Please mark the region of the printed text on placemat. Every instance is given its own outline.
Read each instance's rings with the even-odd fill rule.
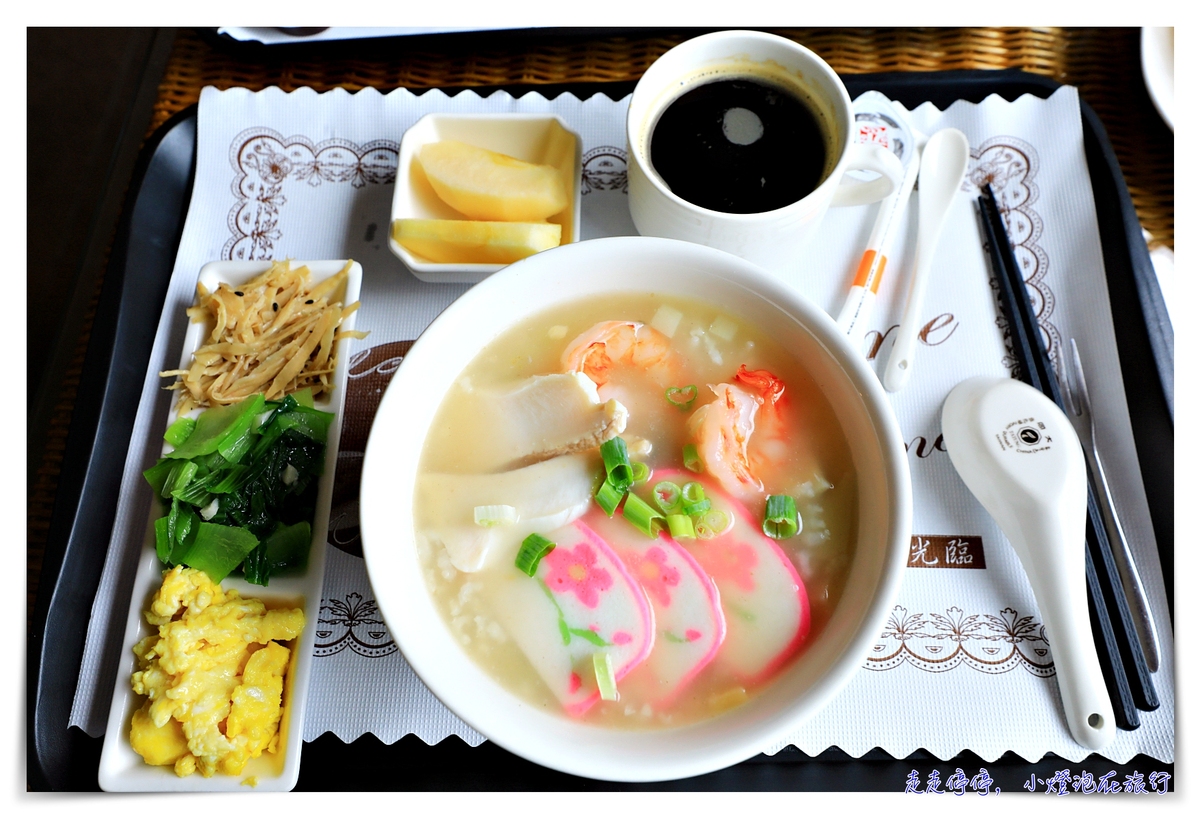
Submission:
[[[986,569],[982,540],[981,536],[914,535],[911,539],[908,566],[916,568]]]

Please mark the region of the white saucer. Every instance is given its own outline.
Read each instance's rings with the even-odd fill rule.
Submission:
[[[1144,27],[1141,31],[1141,60],[1144,79],[1152,100],[1161,116],[1169,127],[1174,131],[1174,27]]]

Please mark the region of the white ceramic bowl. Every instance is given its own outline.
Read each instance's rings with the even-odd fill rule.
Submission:
[[[740,762],[779,741],[819,710],[858,672],[879,636],[898,591],[909,548],[912,488],[899,426],[877,379],[823,311],[749,262],[724,252],[681,241],[638,236],[593,240],[547,251],[512,265],[469,291],[438,317],[413,346],[394,377],[378,411],[365,456],[360,503],[364,555],[379,607],[404,656],[431,690],[466,722],[503,748],[548,767],[591,778],[627,781],[663,780],[700,774]],[[590,726],[534,707],[502,688],[461,650],[427,592],[415,545],[412,504],[418,460],[441,397],[479,350],[515,323],[555,305],[605,293],[637,291],[703,298],[756,325],[802,358],[842,423],[859,478],[858,542],[843,596],[829,623],[798,659],[750,702],[711,720],[679,728],[655,731],[621,731]]]
[[[581,138],[556,115],[517,113],[499,114],[483,113],[479,114],[427,114],[404,132],[401,142],[388,236],[389,247],[420,280],[433,283],[477,283],[506,265],[500,264],[434,262],[403,247],[393,238],[392,225],[400,218],[441,219],[464,219],[463,215],[440,199],[414,159],[421,147],[428,143],[446,140],[455,140],[537,164],[549,164],[558,169],[568,192],[568,208],[546,220],[562,226],[561,246],[579,241],[580,223],[582,148]]]

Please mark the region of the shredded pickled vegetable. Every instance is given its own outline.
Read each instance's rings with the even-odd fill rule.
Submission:
[[[234,404],[255,393],[263,392],[267,400],[277,400],[300,389],[311,388],[314,398],[332,391],[338,340],[345,337],[363,338],[367,333],[337,329],[346,317],[358,309],[358,302],[343,307],[340,300],[350,265],[335,275],[310,287],[308,267],[292,267],[289,260],[275,261],[270,269],[243,285],[220,284],[213,293],[198,283],[197,305],[186,311],[193,321],[209,321],[214,327],[203,345],[195,351],[190,368],[160,372],[161,377],[179,376],[169,388],[180,392],[178,414],[183,414],[194,408]]]

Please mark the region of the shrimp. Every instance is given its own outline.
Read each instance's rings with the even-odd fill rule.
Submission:
[[[698,408],[689,421],[688,430],[696,442],[698,453],[706,471],[713,475],[726,490],[746,501],[763,494],[764,484],[759,475],[770,474],[787,453],[786,427],[783,412],[786,405],[784,382],[767,370],[748,370],[744,364],[739,367],[732,384],[708,385],[718,400]]]
[[[607,384],[617,366],[630,366],[649,373],[661,385],[672,385],[668,382],[679,366],[667,336],[652,327],[641,323],[628,321],[608,321],[598,323],[577,337],[564,351],[562,361],[565,371],[585,373],[598,387]]]
[[[743,500],[749,500],[761,495],[764,490],[763,482],[754,474],[748,454],[748,445],[755,428],[755,417],[764,402],[762,398],[735,384],[709,384],[710,388],[716,396],[716,400],[697,409],[688,421],[688,430],[696,442],[697,451],[706,472],[718,480],[725,490]]]
[[[758,417],[758,432],[749,458],[760,474],[769,471],[773,465],[779,462],[787,455],[788,447],[784,411],[789,401],[785,394],[785,386],[782,380],[767,370],[750,370],[742,363],[733,379],[758,395],[762,400],[762,409]]]

